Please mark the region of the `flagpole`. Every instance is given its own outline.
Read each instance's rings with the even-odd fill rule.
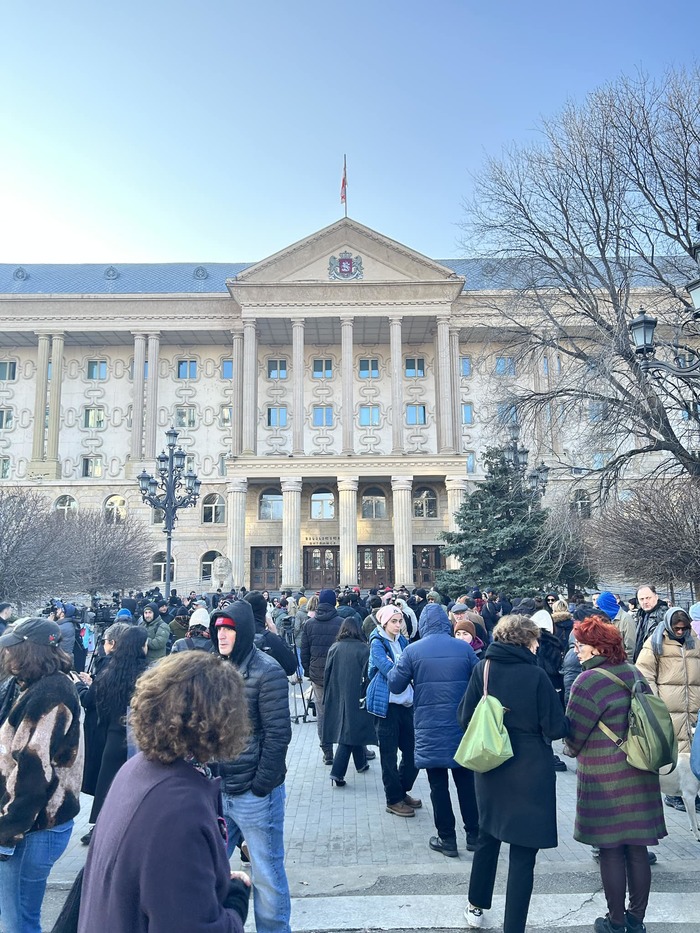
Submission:
[[[341,185],[341,201],[344,205],[344,215],[346,219],[348,215],[347,194],[347,173],[346,156],[344,153],[344,160],[343,175]]]

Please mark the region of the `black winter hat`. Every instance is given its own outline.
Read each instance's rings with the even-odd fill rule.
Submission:
[[[257,629],[265,626],[267,611],[267,601],[260,591],[249,591],[243,600],[251,605]]]

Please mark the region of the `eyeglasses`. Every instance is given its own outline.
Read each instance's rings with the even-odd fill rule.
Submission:
[[[690,631],[690,626],[682,624],[683,625],[672,625],[671,627],[674,632],[681,633],[685,632]]]

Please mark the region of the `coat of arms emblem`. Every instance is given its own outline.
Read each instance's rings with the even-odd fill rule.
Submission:
[[[358,256],[353,257],[351,253],[347,251],[342,251],[338,257],[332,255],[329,261],[329,279],[334,280],[361,280],[363,277],[363,271],[362,258]]]

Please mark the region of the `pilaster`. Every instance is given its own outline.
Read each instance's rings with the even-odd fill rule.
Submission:
[[[391,481],[393,500],[393,523],[394,541],[395,583],[411,586],[413,579],[412,505],[412,493],[413,477],[392,476]]]
[[[342,452],[345,456],[354,454],[354,408],[353,395],[354,373],[353,342],[354,342],[353,329],[354,320],[352,316],[344,316],[340,317],[341,325],[342,405]],[[353,582],[358,571],[355,570],[353,575]]]
[[[281,487],[283,499],[282,552],[282,589],[297,589],[303,584],[302,577],[301,546],[301,505],[302,477],[287,477],[281,480]]]
[[[293,348],[292,357],[293,397],[293,440],[292,453],[297,456],[304,455],[304,338],[305,324],[304,320],[293,320],[292,325],[292,344]]]
[[[245,577],[246,521],[246,507],[248,483],[246,478],[239,478],[227,484],[228,515],[227,528],[227,549],[231,565],[232,582],[237,586],[243,585]]]
[[[337,479],[339,498],[340,559],[340,587],[347,585],[354,586],[357,582],[357,492],[359,485],[359,477]]]

